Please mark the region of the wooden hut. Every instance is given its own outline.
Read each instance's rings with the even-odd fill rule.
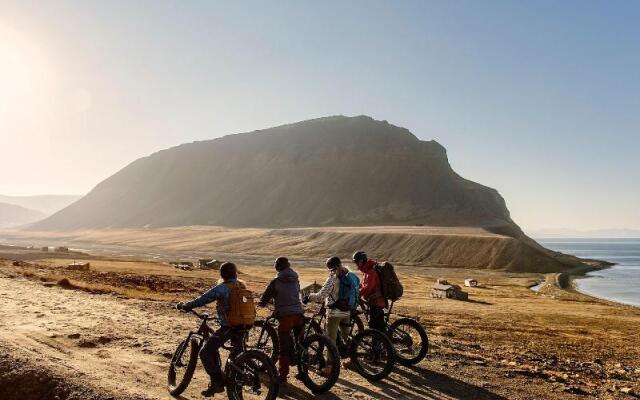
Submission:
[[[189,261],[174,261],[169,263],[177,269],[187,270],[191,270],[195,267],[194,266],[193,262]]]
[[[88,262],[75,261],[69,264],[68,263],[67,269],[72,270],[85,271],[89,271],[90,267],[90,263]]]
[[[199,267],[202,269],[215,270],[219,270],[222,263],[221,261],[214,259],[200,259],[199,262]]]
[[[459,285],[449,284],[446,280],[442,279],[438,279],[436,283],[433,287],[431,293],[431,297],[433,298],[465,300],[468,300],[468,293],[464,292]]]
[[[477,287],[478,285],[478,281],[475,279],[471,278],[467,278],[466,280],[465,278],[464,285],[467,287]]]

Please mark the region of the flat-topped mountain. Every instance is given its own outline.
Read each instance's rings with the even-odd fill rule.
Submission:
[[[520,231],[511,219],[503,199],[496,190],[462,178],[453,171],[447,159],[446,150],[437,142],[420,140],[406,129],[364,116],[352,117],[336,116],[305,121],[257,131],[186,144],[161,151],[135,161],[99,184],[83,198],[35,225],[33,229],[67,230],[81,228],[186,226],[191,225],[216,225],[234,227],[299,227],[304,226],[433,225],[487,227],[500,231]]]

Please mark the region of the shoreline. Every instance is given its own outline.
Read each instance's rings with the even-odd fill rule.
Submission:
[[[640,309],[640,304],[631,304],[620,301],[598,296],[594,294],[588,293],[584,291],[579,289],[576,281],[581,279],[585,279],[594,278],[584,275],[574,276],[570,277],[570,286],[569,290],[584,296],[609,303],[612,303],[616,305],[622,306],[631,307],[635,309]]]

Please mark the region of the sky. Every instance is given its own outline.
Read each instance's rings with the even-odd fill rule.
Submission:
[[[514,220],[527,230],[554,228],[589,229],[640,229],[640,23],[639,1],[436,1],[266,1],[249,2],[181,1],[0,1],[0,195],[83,194],[137,158],[170,146],[329,115],[368,115],[407,128],[423,140],[435,139],[446,147],[452,167],[464,177],[497,189],[505,198]]]

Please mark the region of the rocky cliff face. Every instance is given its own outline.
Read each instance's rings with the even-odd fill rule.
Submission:
[[[339,116],[316,119],[258,131],[227,136],[217,139],[180,145],[137,160],[99,184],[85,197],[36,225],[34,229],[62,229],[124,227],[155,227],[197,225],[220,225],[234,227],[275,227],[353,225],[415,225],[479,226],[510,232],[521,232],[510,218],[504,201],[497,191],[462,178],[453,171],[448,162],[445,149],[435,141],[421,141],[406,129],[364,116],[346,117]]]

